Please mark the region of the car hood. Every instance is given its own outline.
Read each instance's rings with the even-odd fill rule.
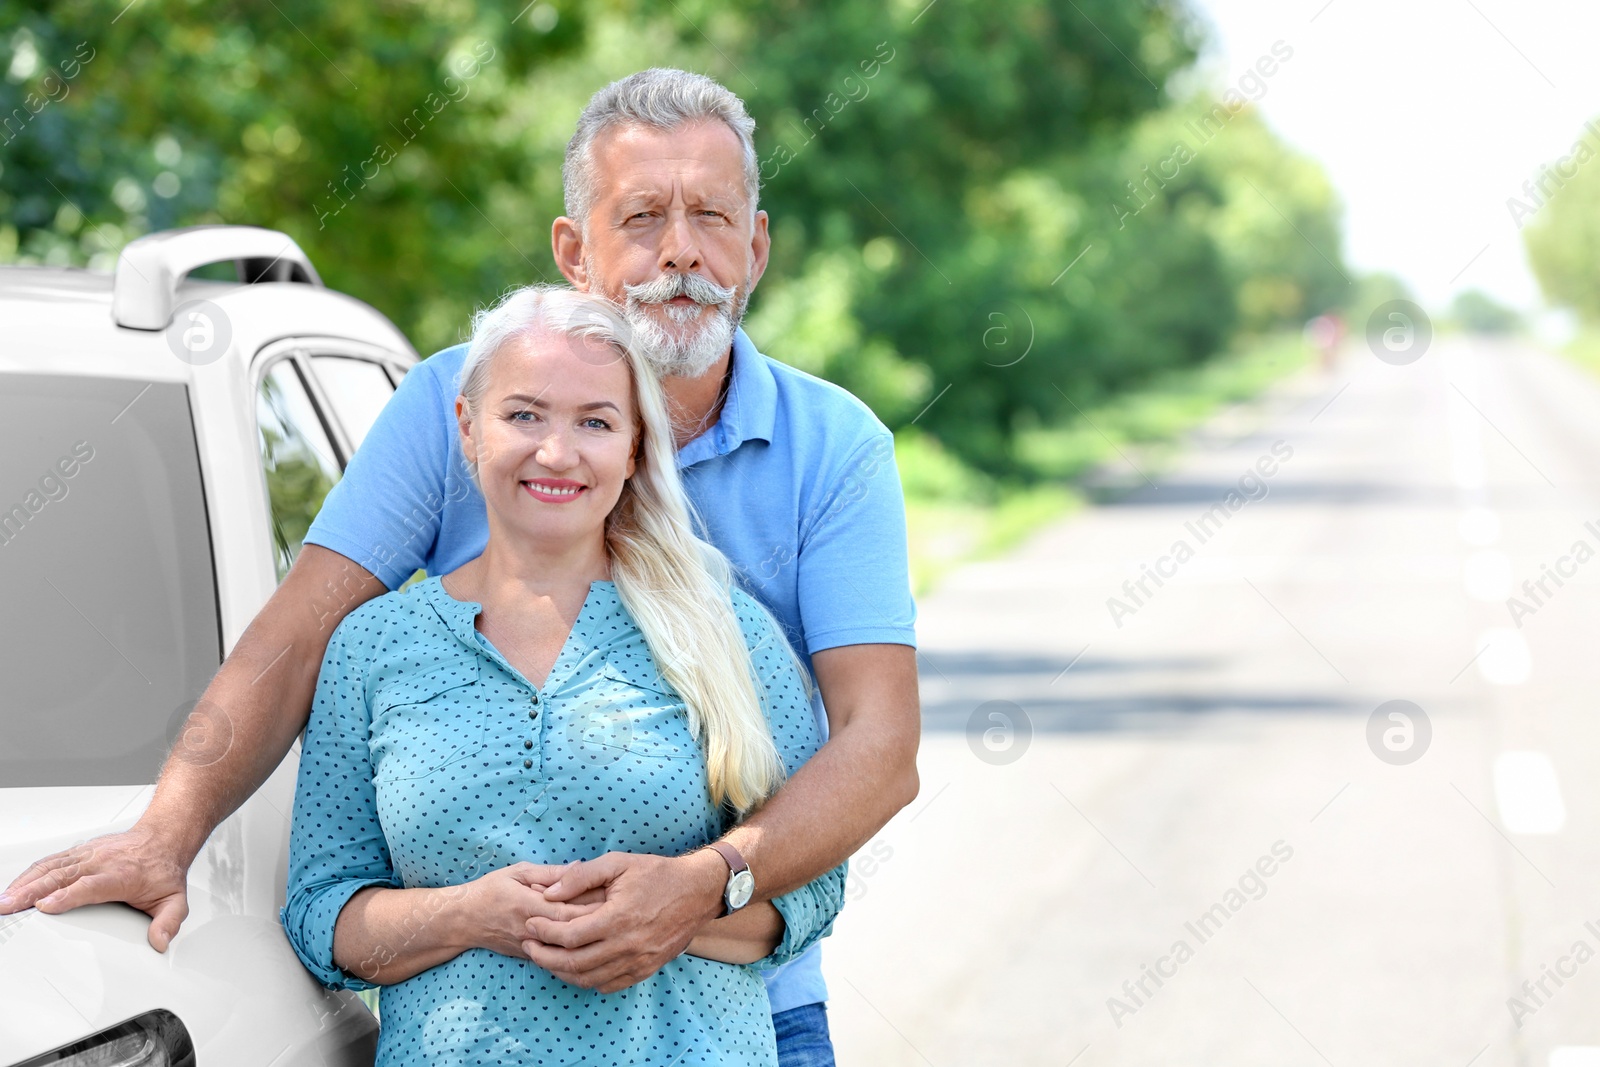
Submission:
[[[198,1061],[237,1064],[370,1064],[376,1024],[354,994],[324,990],[298,962],[277,920],[286,880],[288,813],[291,809],[293,760],[214,832],[189,871],[189,916],[167,953],[157,953],[147,944],[148,916],[124,904],[93,905],[55,916],[29,909],[0,921],[0,1063],[39,1054],[159,1007],[175,1013],[194,1038]],[[6,884],[40,857],[101,834],[129,828],[149,802],[153,786],[0,788],[0,884]]]
[[[0,885],[8,884],[32,863],[46,855],[98,835],[128,828],[146,808],[154,790],[153,786],[128,785],[124,786],[0,788]]]

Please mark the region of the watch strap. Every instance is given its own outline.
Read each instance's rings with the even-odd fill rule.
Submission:
[[[723,893],[724,917],[731,915],[748,903],[753,885],[753,875],[749,870],[748,865],[736,848],[725,841],[714,841],[708,846],[717,852],[728,865],[730,871]],[[736,887],[740,890],[736,904]]]
[[[748,865],[736,848],[728,842],[719,840],[709,843],[708,847],[718,852],[727,863],[731,874],[736,874],[743,871],[748,870]]]

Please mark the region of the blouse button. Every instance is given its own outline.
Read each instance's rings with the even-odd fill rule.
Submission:
[[[525,769],[531,769],[533,765],[531,760],[526,759],[522,762]]]
[[[524,749],[531,749],[533,746],[533,741],[529,739],[524,739]]]

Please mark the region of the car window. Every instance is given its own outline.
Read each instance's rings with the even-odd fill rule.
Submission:
[[[260,451],[268,489],[277,576],[280,583],[299,552],[305,535],[327,494],[341,476],[341,463],[293,360],[283,359],[273,364],[263,377],[257,396],[257,420]]]
[[[380,364],[366,359],[337,355],[314,354],[311,358],[312,370],[349,440],[352,450],[358,448],[394,390],[394,385]]]
[[[221,662],[222,641],[206,507],[189,398],[182,384],[79,376],[0,374],[0,578],[6,622],[0,637],[0,786],[144,784],[153,783],[176,732]]]

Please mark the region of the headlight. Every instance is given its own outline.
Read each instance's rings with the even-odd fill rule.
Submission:
[[[193,1067],[195,1061],[192,1041],[182,1022],[170,1011],[156,1010],[105,1030],[48,1053],[13,1065],[13,1067]]]

